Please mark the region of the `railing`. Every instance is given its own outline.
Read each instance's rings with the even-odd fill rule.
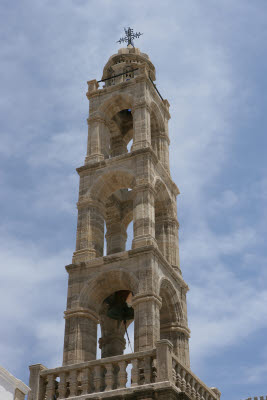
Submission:
[[[176,356],[172,355],[172,361],[173,381],[176,386],[183,392],[187,393],[190,398],[200,400],[218,400],[220,397],[220,392],[215,388],[210,388],[205,385],[190,369],[182,365],[179,361]]]
[[[250,397],[245,400],[267,400],[267,396],[262,396],[258,397],[252,397],[254,398]]]
[[[105,392],[114,391],[112,394],[116,395],[122,390],[124,391],[133,390],[136,386],[153,384],[154,389],[163,385],[167,386],[178,392],[184,392],[191,400],[220,400],[220,393],[218,389],[208,387],[187,367],[180,363],[179,359],[173,354],[173,345],[167,340],[164,339],[157,342],[156,349],[112,357],[65,366],[53,369],[47,369],[40,364],[34,365],[30,367],[31,374],[30,379],[31,392],[29,398],[31,400],[53,400],[77,397],[77,400],[86,398],[85,396],[96,393],[101,397],[105,396]]]
[[[63,399],[71,397],[126,388],[127,382],[132,386],[136,386],[155,382],[156,378],[156,370],[155,366],[156,350],[146,352],[134,353],[133,354],[113,357],[58,368],[49,370],[43,370],[40,374],[39,400],[48,400]],[[130,383],[128,377],[127,368],[130,364],[132,365]]]

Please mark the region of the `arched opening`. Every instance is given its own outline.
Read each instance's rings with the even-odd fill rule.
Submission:
[[[133,225],[132,221],[133,215],[133,200],[132,191],[127,188],[116,190],[107,200],[105,205],[106,213],[106,220],[107,232],[105,236],[106,240],[107,255],[116,253],[131,249],[132,245],[133,235]]]
[[[160,339],[168,339],[173,345],[173,351],[184,365],[190,366],[189,355],[189,331],[187,326],[187,322],[183,312],[181,301],[179,299],[179,295],[169,280],[163,279],[161,283],[160,290],[160,296],[162,300],[162,306],[160,310]]]
[[[151,105],[150,121],[151,127],[151,144],[153,149],[159,160],[166,169],[169,170],[169,141],[168,134],[166,131],[164,120],[160,109],[155,102],[152,102]]]
[[[176,207],[176,203],[171,199],[171,196],[166,186],[160,178],[157,178],[155,185],[155,190],[156,194],[155,199],[155,236],[159,249],[169,262],[173,265],[178,265],[179,262],[178,257],[178,223],[176,217],[176,212],[174,207]]]
[[[119,269],[104,272],[99,274],[93,279],[85,284],[81,292],[79,302],[81,307],[85,308],[90,307],[91,312],[98,316],[98,330],[97,337],[99,346],[101,350],[101,358],[109,357],[122,354],[125,350],[130,353],[133,349],[133,337],[130,331],[129,333],[132,349],[127,346],[127,341],[126,330],[131,325],[131,332],[134,318],[134,311],[132,305],[132,296],[138,292],[138,279],[131,273]],[[97,349],[97,356],[100,357],[100,351]]]
[[[159,158],[160,155],[159,141],[160,129],[157,116],[154,110],[152,108],[150,116],[151,130],[151,144],[154,151]]]
[[[126,170],[113,170],[99,177],[98,179],[91,188],[87,195],[97,199],[101,199],[102,208],[94,218],[97,223],[95,231],[97,232],[97,236],[93,237],[94,242],[100,242],[104,241],[104,219],[106,224],[106,231],[105,235],[106,241],[106,255],[108,255],[125,251],[127,238],[129,242],[131,234],[132,226],[128,227],[133,218],[133,189],[135,185],[135,178],[132,173]],[[101,221],[99,214],[101,214],[103,227],[102,231],[98,227]],[[129,237],[127,234],[127,227],[128,229]],[[101,233],[103,231],[103,237]]]
[[[120,155],[128,152],[128,143],[132,140],[133,136],[133,118],[132,113],[130,108],[127,108],[120,111],[115,114],[112,118],[111,128],[110,131],[111,135],[110,144],[110,156],[112,157]]]
[[[106,158],[118,156],[128,152],[127,146],[133,138],[133,116],[131,110],[132,110],[133,100],[131,96],[124,94],[114,94],[98,108],[99,120],[92,121],[90,127],[90,134],[88,138],[88,159],[94,159],[94,154],[99,155],[100,154]]]
[[[133,292],[126,290],[120,290],[112,293],[105,298],[101,305],[99,314],[101,329],[101,337],[99,340],[99,346],[101,350],[101,358],[110,357],[123,354],[125,349],[129,346],[126,346],[128,342],[128,328],[134,319],[134,311],[131,303],[133,294]],[[130,343],[130,352],[133,352],[131,341]]]

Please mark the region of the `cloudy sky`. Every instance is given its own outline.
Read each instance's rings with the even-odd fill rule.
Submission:
[[[0,152],[1,218],[0,233],[1,274],[0,287],[1,320],[0,327],[0,364],[28,383],[28,365],[40,362],[49,367],[61,365],[64,327],[63,314],[66,304],[67,276],[64,266],[70,263],[75,244],[78,186],[78,176],[74,169],[83,164],[86,151],[88,102],[86,98],[87,80],[101,79],[104,63],[121,47],[115,42],[122,36],[124,26],[130,26],[145,34],[135,43],[143,52],[148,53],[157,70],[157,84],[162,94],[171,103],[170,148],[172,177],[181,191],[178,201],[181,264],[184,278],[190,286],[188,297],[192,370],[209,386],[217,386],[222,392],[222,400],[240,400],[250,396],[267,395],[267,280],[266,257],[267,180],[266,171],[267,86],[266,82],[267,0],[152,0],[121,1],[113,0],[2,0],[0,7],[0,41],[1,129]]]

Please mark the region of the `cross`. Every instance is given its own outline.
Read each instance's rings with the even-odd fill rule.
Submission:
[[[139,33],[135,33],[134,34],[133,29],[132,30],[129,26],[128,28],[124,28],[125,33],[125,37],[121,38],[117,41],[118,43],[127,42],[127,45],[132,45],[134,47],[133,39],[135,38],[139,38],[143,33],[137,32]]]

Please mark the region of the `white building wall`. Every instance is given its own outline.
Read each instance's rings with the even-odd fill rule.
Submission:
[[[21,393],[21,396],[28,394],[30,388],[21,381],[8,372],[7,370],[0,366],[0,400],[15,400],[15,393],[17,388]]]

